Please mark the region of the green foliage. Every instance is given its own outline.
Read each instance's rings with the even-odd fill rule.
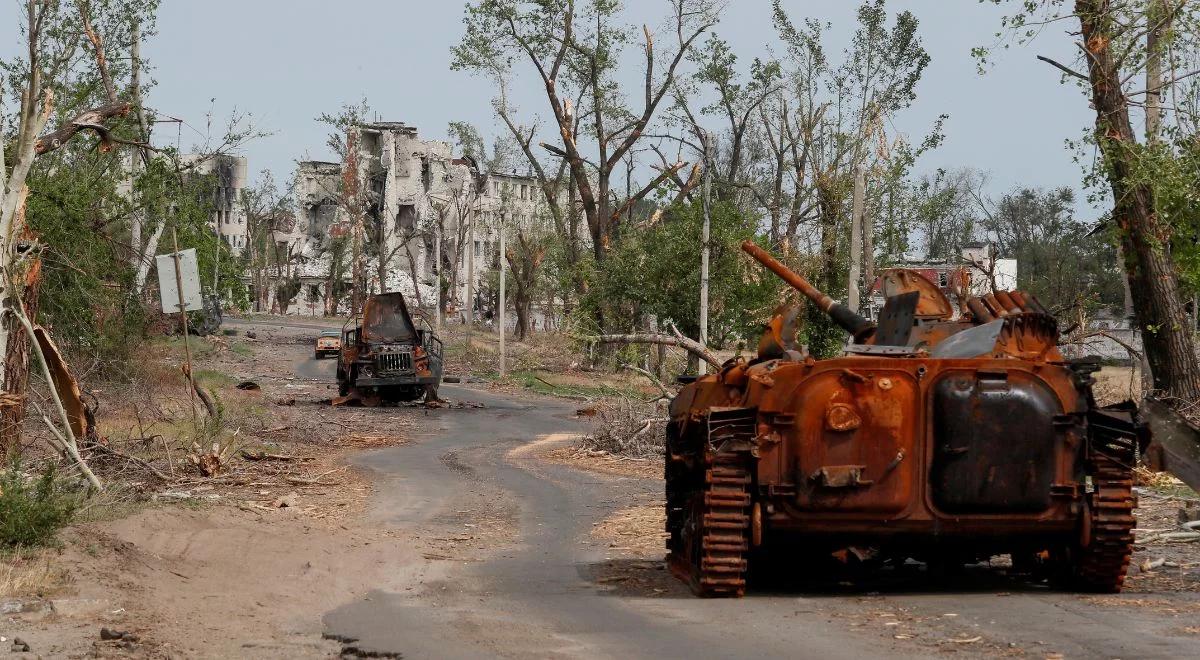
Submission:
[[[817,359],[823,359],[835,357],[841,354],[847,342],[848,336],[847,332],[839,326],[826,314],[821,311],[812,303],[805,301],[805,324],[797,331],[797,342],[807,347],[810,354]]]
[[[1158,219],[1171,232],[1164,236],[1149,236],[1150,240],[1159,242],[1160,249],[1168,249],[1167,241],[1184,288],[1190,293],[1200,293],[1200,145],[1193,137],[1178,136],[1173,143],[1167,141],[1150,145],[1133,145],[1127,148],[1136,149],[1126,186],[1147,185],[1152,192]],[[1095,176],[1097,188],[1107,184],[1102,166],[1097,165]],[[1107,233],[1115,245],[1116,230]]]
[[[344,103],[339,111],[335,113],[321,113],[315,118],[317,122],[329,126],[329,132],[326,143],[329,149],[344,161],[348,154],[346,139],[347,133],[351,127],[364,122],[372,111],[365,97],[357,103]]]
[[[43,246],[38,321],[52,328],[59,343],[71,355],[88,355],[98,357],[103,368],[114,362],[123,362],[137,343],[128,341],[128,335],[140,335],[146,316],[141,307],[127,296],[135,277],[120,244],[97,230],[97,226],[108,221],[107,215],[126,213],[129,207],[115,193],[116,180],[105,172],[115,158],[77,160],[73,169],[35,168],[28,182],[31,192],[27,202],[27,220]]]
[[[627,227],[600,270],[594,271],[591,284],[582,302],[583,309],[605,320],[605,332],[632,331],[647,313],[657,315],[663,322],[673,321],[683,333],[693,337],[698,336],[701,245],[703,215],[700,203],[672,206],[660,221],[648,227]],[[753,229],[756,219],[744,217],[731,203],[713,204],[711,226],[709,335],[711,344],[720,347],[739,337],[755,337],[776,301],[780,283],[741,255],[740,243],[745,240],[758,240]]]
[[[1076,306],[1118,308],[1123,304],[1123,290],[1119,265],[1111,236],[1107,232],[1090,237],[1091,226],[1074,218],[1075,195],[1069,188],[1054,190],[1021,189],[1002,196],[981,222],[1003,256],[1018,260],[1018,288],[1034,294],[1053,311],[1063,310]]]
[[[69,522],[78,508],[78,497],[66,489],[52,467],[48,467],[39,477],[31,482],[27,480],[18,463],[14,461],[0,476],[0,547],[8,548],[41,546],[53,542],[59,530]]]
[[[103,155],[81,147],[76,141],[47,159],[39,160],[29,179],[30,194],[27,203],[27,220],[43,249],[38,321],[52,328],[56,338],[68,355],[96,359],[100,375],[115,375],[132,357],[139,344],[129,338],[142,336],[153,313],[152,304],[134,295],[136,273],[122,226],[133,212],[143,213],[147,237],[154,227],[165,222],[176,229],[180,249],[195,248],[203,281],[212,283],[214,274],[227,298],[243,305],[248,295],[241,277],[242,264],[211,230],[213,176],[178,171],[171,158],[153,159],[132,184],[139,200],[144,200],[137,210],[118,189],[124,172],[115,154]],[[160,241],[160,252],[171,248],[169,229]]]

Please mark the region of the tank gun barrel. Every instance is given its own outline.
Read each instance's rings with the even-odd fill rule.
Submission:
[[[862,335],[874,329],[875,325],[871,322],[816,288],[804,278],[787,267],[752,241],[747,240],[742,243],[742,250],[748,254],[806,297],[840,326],[857,339]]]

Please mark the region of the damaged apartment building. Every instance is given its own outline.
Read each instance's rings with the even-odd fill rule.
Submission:
[[[370,292],[399,290],[413,301],[431,307],[436,299],[439,269],[443,280],[456,283],[446,302],[451,311],[465,306],[471,265],[477,293],[484,274],[498,262],[497,245],[500,227],[537,222],[542,199],[535,179],[515,173],[481,172],[473,160],[455,157],[449,142],[420,139],[416,128],[400,122],[371,122],[350,128],[346,142],[349,153],[343,163],[308,161],[299,163],[295,178],[296,221],[290,234],[275,237],[288,243],[297,259],[293,274],[301,280],[303,292],[287,311],[295,313],[315,312],[311,299],[322,296],[331,276],[332,239],[353,236],[352,210],[359,209],[363,217],[366,262],[364,268]],[[338,277],[348,283],[351,273],[348,251]],[[381,284],[379,258],[386,260]],[[440,244],[442,258],[433,257]]]
[[[180,160],[194,174],[201,177],[210,177],[212,212],[210,226],[235,255],[241,253],[246,246],[247,234],[247,216],[242,197],[242,191],[246,188],[248,179],[248,162],[245,156],[223,155],[212,156],[186,155]]]

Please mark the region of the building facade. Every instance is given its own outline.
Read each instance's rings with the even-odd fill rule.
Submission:
[[[204,156],[193,155],[185,155],[181,160],[185,166],[189,166],[196,175],[212,177],[211,198],[213,209],[210,226],[234,254],[240,254],[246,246],[247,234],[247,217],[242,198],[242,191],[246,188],[248,181],[248,162],[246,157],[230,155]]]
[[[438,280],[454,289],[447,292],[447,312],[461,314],[468,302],[468,287],[477,295],[487,273],[500,264],[498,245],[501,228],[527,227],[543,221],[544,198],[535,178],[515,172],[481,172],[481,166],[469,158],[456,157],[449,142],[421,139],[416,128],[400,122],[370,122],[352,127],[347,133],[345,162],[306,161],[299,163],[295,178],[295,221],[288,232],[276,232],[275,239],[288,245],[295,262],[289,276],[299,279],[304,290],[329,286],[333,239],[352,236],[357,214],[363,223],[364,263],[368,292],[401,291],[411,300],[433,308],[438,296]],[[290,313],[315,313],[312,296],[302,293],[289,308]],[[348,283],[352,271],[344,266],[340,279]],[[342,266],[350,257],[343,255]]]

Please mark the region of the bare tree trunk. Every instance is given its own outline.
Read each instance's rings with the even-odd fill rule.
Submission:
[[[848,286],[848,307],[857,314],[860,310],[860,291],[863,248],[863,223],[862,219],[864,206],[865,182],[863,169],[859,167],[854,170],[854,190],[852,207]]]
[[[5,460],[17,452],[21,436],[21,428],[25,417],[26,405],[25,397],[21,393],[27,392],[30,362],[30,338],[19,323],[14,323],[10,331],[3,364],[3,382],[7,391],[18,395],[6,401],[0,408],[0,460]],[[41,258],[36,256],[24,266],[23,272],[15,275],[12,282],[20,291],[24,306],[31,322],[35,322],[38,305],[41,275]],[[25,208],[23,204],[18,210],[17,224],[24,227],[22,238],[27,241],[35,240],[35,235],[24,223]]]
[[[703,360],[713,367],[720,367],[720,361],[709,348],[681,335],[670,336],[666,335],[636,334],[627,334],[623,335],[601,335],[591,338],[600,343],[613,343],[626,344],[631,343],[656,344],[679,347],[687,351],[690,356]]]
[[[822,275],[826,292],[839,290],[838,269],[837,221],[841,206],[836,173],[824,173],[818,178],[817,185],[818,202],[820,217],[820,235],[822,259]]]
[[[418,308],[424,309],[425,306],[420,288],[418,268],[415,256],[411,248],[410,241],[405,240],[404,246],[410,267],[410,272],[414,287],[414,295]]]
[[[1197,365],[1192,336],[1182,304],[1172,256],[1167,247],[1171,229],[1157,216],[1151,186],[1136,180],[1137,146],[1130,119],[1128,103],[1121,86],[1121,76],[1110,48],[1113,18],[1110,0],[1076,0],[1076,14],[1080,21],[1096,117],[1096,137],[1106,163],[1114,200],[1113,218],[1116,222],[1125,258],[1125,269],[1133,296],[1134,306],[1155,388],[1171,396],[1190,401],[1200,398],[1200,369]]]
[[[130,215],[130,235],[131,255],[135,269],[139,269],[143,258],[143,232],[146,213],[137,203],[133,187],[148,155],[145,150],[140,150],[138,154],[130,159],[129,185],[136,207]],[[140,132],[139,138],[144,142],[149,142],[149,125],[142,104],[140,85],[141,62],[140,49],[140,23],[135,20],[132,26],[130,95],[139,124]],[[135,288],[135,293],[140,294],[143,280]]]

